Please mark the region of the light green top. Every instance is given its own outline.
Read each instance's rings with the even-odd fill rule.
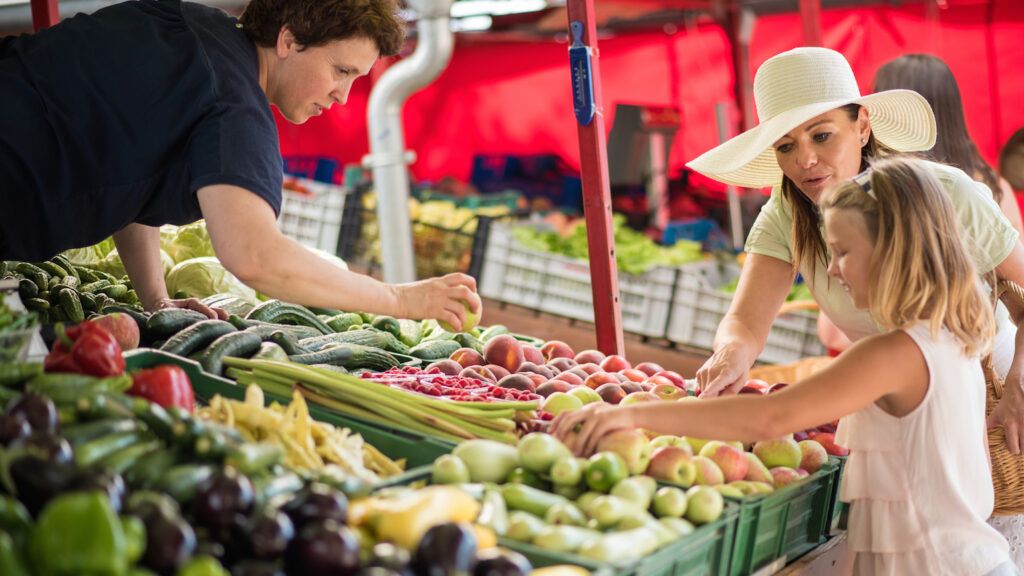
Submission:
[[[987,186],[970,178],[963,171],[949,166],[927,162],[948,193],[968,239],[967,243],[976,266],[981,274],[991,271],[1009,255],[1017,240],[1018,234],[1001,212]],[[866,311],[856,309],[848,293],[835,283],[829,283],[827,269],[818,263],[812,277],[808,270],[800,270],[805,279],[813,277],[814,281],[808,284],[818,304],[838,328],[853,341],[880,332]],[[763,207],[747,239],[745,250],[749,253],[768,256],[791,263],[792,217],[781,191],[781,184],[773,188],[770,199]],[[996,317],[1001,329],[1009,317],[1001,305]]]

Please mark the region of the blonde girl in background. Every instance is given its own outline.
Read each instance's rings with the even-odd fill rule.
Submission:
[[[836,441],[852,450],[841,483],[841,499],[852,504],[848,536],[856,575],[943,575],[974,576],[1019,574],[1009,558],[1007,541],[985,521],[993,511],[994,497],[986,447],[985,384],[978,357],[990,349],[995,329],[993,312],[960,231],[952,203],[928,162],[891,156],[826,195],[821,203],[828,251],[828,290],[846,290],[857,308],[866,310],[885,332],[859,340],[826,369],[772,396],[743,395],[680,403],[644,403],[621,407],[594,403],[577,412],[560,414],[552,431],[580,456],[591,453],[602,436],[618,429],[641,427],[658,433],[750,442],[782,436],[842,418]]]

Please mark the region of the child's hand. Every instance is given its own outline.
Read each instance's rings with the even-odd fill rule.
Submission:
[[[988,417],[987,422],[988,428],[1002,427],[1004,431],[1006,444],[1011,454],[1021,454],[1021,448],[1024,444],[1024,392],[1021,388],[1021,375],[1011,370],[1005,381],[1004,395]]]
[[[619,429],[631,429],[636,427],[632,407],[621,407],[600,403],[591,403],[578,410],[559,414],[552,423],[550,433],[559,439],[577,456],[586,457],[594,452],[600,439],[604,436]]]
[[[398,300],[398,315],[403,318],[416,319],[434,319],[448,323],[457,331],[462,331],[466,317],[466,307],[480,318],[482,310],[481,300],[476,291],[476,280],[470,276],[459,273],[452,273],[445,276],[394,286]]]

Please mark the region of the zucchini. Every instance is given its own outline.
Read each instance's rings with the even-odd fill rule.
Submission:
[[[125,472],[125,479],[132,487],[148,487],[159,481],[171,467],[177,463],[178,455],[175,451],[167,449],[157,449],[144,455],[134,462]]]
[[[381,349],[355,344],[340,344],[335,346],[312,353],[290,356],[289,360],[296,363],[311,365],[316,364],[329,364],[343,367],[350,370],[360,368],[381,371],[397,366],[398,362],[392,355]]]
[[[205,372],[219,376],[223,374],[223,360],[224,356],[241,357],[248,357],[257,352],[263,341],[257,334],[245,331],[240,332],[234,332],[221,336],[212,342],[203,355],[201,363]]]
[[[374,318],[374,320],[370,323],[373,328],[390,333],[397,338],[401,336],[401,326],[398,320],[390,316],[382,315]]]
[[[329,327],[336,332],[343,332],[347,330],[352,326],[359,325],[363,323],[362,317],[358,314],[354,313],[341,313],[330,318],[325,322]]]
[[[161,346],[160,350],[181,356],[186,356],[196,350],[204,348],[221,336],[238,331],[235,327],[229,323],[221,320],[207,319],[195,323],[183,329],[170,338]]]
[[[166,308],[154,312],[149,318],[147,322],[147,329],[150,334],[154,336],[170,336],[194,324],[208,319],[208,317],[202,313],[187,309],[175,308]]]
[[[418,358],[426,360],[436,360],[445,359],[461,347],[459,343],[453,340],[432,340],[418,345],[410,350],[409,354]]]
[[[98,466],[108,472],[115,474],[122,474],[137,462],[144,456],[155,451],[160,451],[164,445],[158,440],[151,440],[147,441],[142,441],[132,445],[127,446],[104,457],[98,462]]]

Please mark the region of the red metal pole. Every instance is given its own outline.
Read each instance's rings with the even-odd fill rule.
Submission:
[[[601,104],[602,98],[596,28],[594,16],[594,0],[568,0],[567,9],[570,32],[570,61],[574,111],[576,116],[581,157],[581,171],[584,210],[588,236],[589,260],[596,328],[597,348],[606,354],[620,354],[624,352],[613,230],[604,118]]]
[[[799,0],[799,9],[802,23],[804,46],[822,46],[821,11],[820,4],[820,0]]]
[[[52,26],[58,23],[60,19],[58,4],[58,0],[31,0],[31,9],[34,31],[38,31],[44,28]]]

